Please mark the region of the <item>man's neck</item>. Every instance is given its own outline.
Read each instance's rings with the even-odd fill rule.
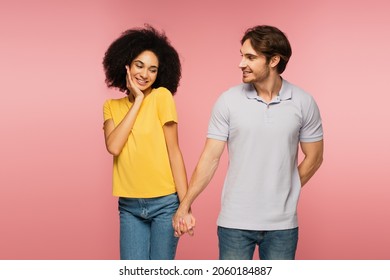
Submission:
[[[259,96],[267,103],[272,101],[272,99],[278,95],[282,86],[282,79],[279,74],[274,76],[270,76],[267,80],[257,83],[254,83],[254,86],[257,92],[258,96]]]

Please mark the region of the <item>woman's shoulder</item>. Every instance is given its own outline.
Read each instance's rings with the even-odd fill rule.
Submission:
[[[173,99],[173,95],[172,94],[167,88],[163,87],[161,87],[153,89],[153,96],[159,100]]]
[[[104,106],[119,106],[127,103],[128,101],[128,97],[126,97],[128,96],[116,99],[108,99],[104,102]]]
[[[155,93],[157,93],[161,95],[171,95],[172,97],[172,94],[169,89],[168,89],[164,87],[157,87],[159,88],[154,88],[153,91]]]

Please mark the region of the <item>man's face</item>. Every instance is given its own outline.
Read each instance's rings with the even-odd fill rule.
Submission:
[[[260,83],[264,81],[269,77],[271,67],[267,62],[265,56],[256,52],[253,48],[248,38],[243,44],[240,51],[242,56],[242,59],[239,66],[243,73],[242,80],[245,83]]]

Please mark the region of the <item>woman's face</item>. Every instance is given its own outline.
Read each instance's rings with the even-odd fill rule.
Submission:
[[[130,68],[130,72],[131,78],[135,84],[142,92],[147,93],[151,91],[153,83],[154,83],[157,77],[159,62],[157,56],[153,52],[146,50],[137,56],[131,63]]]

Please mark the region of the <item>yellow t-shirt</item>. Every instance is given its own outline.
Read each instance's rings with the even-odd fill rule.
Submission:
[[[155,89],[148,95],[144,99],[129,137],[121,152],[118,156],[114,156],[113,165],[113,195],[118,197],[147,198],[158,197],[168,195],[176,192],[163,130],[163,125],[171,121],[177,122],[177,114],[175,104],[172,95],[168,89],[162,87]],[[112,119],[116,127],[121,122],[133,104],[126,98],[107,100],[104,104],[104,121]]]

